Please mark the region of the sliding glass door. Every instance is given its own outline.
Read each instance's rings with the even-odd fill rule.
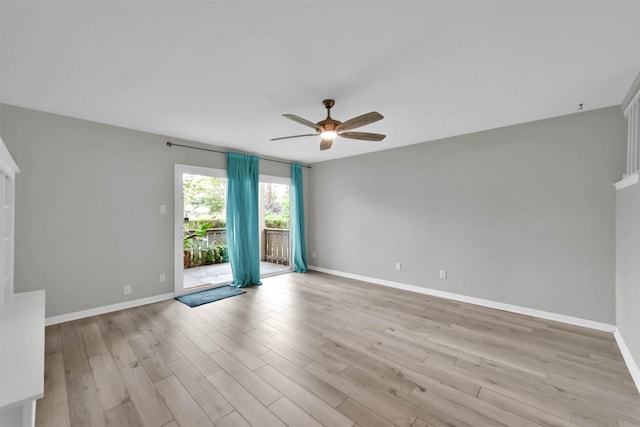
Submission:
[[[175,245],[176,251],[175,260],[175,293],[178,295],[228,284],[231,280],[231,271],[228,260],[228,249],[226,235],[226,171],[218,169],[181,165],[176,165],[175,174]]]
[[[226,193],[227,187],[226,170],[185,165],[175,165],[175,217],[174,232],[175,236],[174,289],[176,295],[181,295],[197,291],[226,285],[232,281],[231,268],[228,261],[228,246],[226,230]],[[290,178],[285,178],[260,175],[259,205],[260,209],[260,276],[265,277],[280,274],[291,271],[290,212]]]

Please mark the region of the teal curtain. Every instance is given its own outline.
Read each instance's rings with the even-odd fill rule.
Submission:
[[[259,157],[227,152],[227,206],[226,210],[227,220],[227,239],[229,251],[229,259],[231,266],[233,278],[231,285],[238,287],[243,287],[253,285],[260,285],[260,272],[259,205]]]
[[[306,247],[305,238],[303,188],[303,184],[302,165],[293,162],[291,170],[292,194],[291,221],[291,233],[292,249],[293,269],[297,272],[307,272],[307,267]]]

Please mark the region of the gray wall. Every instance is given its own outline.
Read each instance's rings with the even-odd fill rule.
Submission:
[[[614,323],[614,293],[615,197],[613,185],[623,174],[626,131],[625,120],[618,107],[602,109],[312,165],[310,189],[309,261],[312,265],[340,271],[440,290],[602,322]],[[448,280],[438,279],[440,269],[448,270]],[[402,270],[395,271],[395,261],[402,262]]]
[[[614,323],[614,191],[612,183],[620,179],[624,165],[626,125],[619,108],[615,107],[313,165],[306,194],[309,263],[323,267],[610,323]],[[3,105],[0,112],[2,137],[22,170],[17,178],[16,245],[16,292],[47,289],[47,317],[173,291],[173,164],[178,163],[224,168],[225,160],[221,154],[166,147],[167,137]],[[289,176],[289,166],[271,162],[261,162],[261,174]],[[129,298],[122,295],[123,284],[134,284],[134,294]],[[437,279],[441,267],[449,271],[448,280]],[[159,204],[167,204],[169,215],[159,215]],[[158,284],[158,274],[167,273],[167,283]],[[402,262],[402,271],[395,271],[394,262]]]
[[[640,334],[637,329],[640,324],[640,311],[638,307],[640,303],[640,185],[636,184],[617,191],[616,198],[616,323],[637,365],[640,365]]]
[[[166,146],[166,137],[2,104],[0,112],[2,137],[22,171],[16,178],[16,223],[15,290],[19,292],[41,289],[47,290],[47,316],[54,316],[169,292],[173,292],[174,164],[178,163],[225,169],[225,155]],[[290,166],[267,161],[260,161],[261,174],[290,177]],[[125,284],[133,284],[133,295],[125,297],[122,290]],[[167,204],[168,215],[159,215],[160,204]],[[167,282],[159,283],[159,273],[166,273]]]

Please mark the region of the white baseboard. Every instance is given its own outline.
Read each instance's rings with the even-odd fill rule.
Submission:
[[[311,270],[338,276],[367,282],[375,284],[414,292],[453,300],[521,314],[545,319],[588,328],[613,333],[616,328],[614,325],[540,310],[519,306],[448,292],[423,287],[364,276],[329,269],[315,266],[307,266]]]
[[[103,314],[116,311],[135,307],[162,301],[174,298],[174,292],[143,298],[99,307],[56,316],[47,317],[45,320],[45,326],[53,325],[65,322]]]
[[[624,340],[617,326],[614,331],[614,336],[621,352],[627,367],[635,384],[639,392],[640,390],[640,369],[638,366]]]

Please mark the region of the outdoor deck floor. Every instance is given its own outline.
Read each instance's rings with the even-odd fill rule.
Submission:
[[[192,288],[208,284],[216,284],[225,285],[231,282],[232,278],[231,267],[229,263],[222,263],[195,267],[183,270],[183,285],[185,289]],[[275,274],[284,273],[290,271],[290,267],[286,265],[282,265],[266,262],[260,262],[260,270],[261,276],[269,276]]]

